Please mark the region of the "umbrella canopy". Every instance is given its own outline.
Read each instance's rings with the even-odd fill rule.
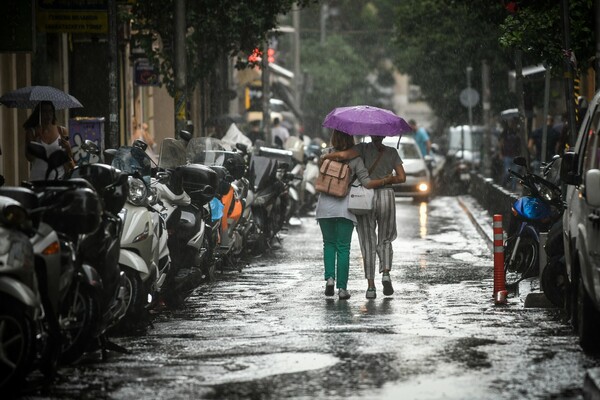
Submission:
[[[388,136],[393,136],[412,131],[411,127],[403,118],[399,117],[389,110],[366,105],[358,105],[360,106],[340,107],[336,108],[328,114],[324,120],[322,125],[327,128],[335,129],[351,135],[365,135]]]
[[[48,86],[28,86],[6,93],[0,97],[0,103],[10,108],[34,108],[42,101],[48,101],[54,104],[55,109],[76,108],[83,107],[81,103],[74,97],[56,88]]]

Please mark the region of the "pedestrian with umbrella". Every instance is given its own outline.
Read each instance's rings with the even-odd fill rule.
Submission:
[[[357,217],[348,210],[348,195],[344,197],[335,197],[322,192],[318,199],[316,207],[316,218],[319,224],[323,238],[324,277],[326,281],[325,296],[334,296],[334,286],[337,286],[339,299],[345,300],[351,297],[346,288],[348,280],[351,240],[354,227],[357,223]],[[355,176],[364,187],[371,188],[383,187],[386,183],[386,179],[369,180],[369,172],[365,167],[361,158],[357,156],[348,162],[352,176]],[[330,141],[331,147],[324,149],[324,152],[344,151],[350,149],[355,145],[352,136],[334,129]]]
[[[69,157],[69,161],[57,169],[55,179],[62,179],[64,175],[75,167],[72,151],[68,138],[68,132],[66,127],[57,125],[56,112],[52,102],[46,101],[42,101],[37,105],[32,113],[23,125],[26,135],[26,157],[31,163],[30,176],[30,180],[41,180],[45,179],[48,166],[47,162],[35,156],[29,152],[28,148],[29,142],[36,142],[43,146],[46,152],[47,158],[54,152],[61,149],[65,151]]]
[[[55,179],[60,179],[71,169],[75,167],[71,147],[68,140],[68,132],[66,127],[57,125],[56,109],[75,108],[82,107],[81,103],[72,96],[58,89],[48,86],[29,86],[6,93],[0,97],[0,103],[11,108],[34,108],[33,112],[26,121],[23,126],[26,132],[26,144],[36,142],[43,146],[48,156],[57,150],[63,149],[68,154],[70,161],[57,169],[56,176],[50,176]],[[26,149],[26,157],[31,163],[30,180],[41,180],[45,179],[48,164],[43,160],[37,158]]]
[[[351,135],[371,136],[371,143],[360,143],[348,150],[335,152],[324,155],[324,159],[347,160],[360,156],[369,170],[371,179],[385,179],[386,184],[376,189],[373,201],[373,210],[367,214],[357,215],[357,228],[362,256],[363,256],[365,277],[368,283],[366,294],[367,300],[376,298],[375,274],[377,257],[379,260],[379,271],[382,275],[383,294],[387,296],[392,295],[394,291],[390,275],[393,255],[392,242],[397,237],[396,222],[395,195],[391,184],[401,183],[406,180],[405,172],[399,155],[396,149],[381,144],[384,136],[398,136],[405,132],[410,132],[411,128],[407,122],[390,111],[370,106],[338,107],[328,114],[323,123],[324,127],[336,129]]]

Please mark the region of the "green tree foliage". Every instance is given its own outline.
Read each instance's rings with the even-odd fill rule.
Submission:
[[[372,0],[331,0],[326,2],[328,6],[328,12],[325,24],[325,42],[321,45],[321,5],[303,10],[301,24],[302,46],[302,68],[307,74],[311,83],[311,91],[304,96],[303,106],[306,132],[310,135],[316,134],[325,115],[335,107],[362,104],[368,104],[390,108],[391,86],[395,83],[391,76],[392,64],[386,63],[391,53],[392,16],[391,7],[394,1]]]
[[[186,5],[186,20],[187,30],[186,40],[188,89],[192,90],[200,80],[213,70],[221,54],[236,56],[240,53],[250,54],[254,48],[261,46],[266,37],[266,33],[277,26],[277,16],[288,12],[295,2],[304,7],[313,0],[187,0]],[[167,87],[170,94],[174,95],[174,0],[143,0],[135,2],[128,17],[133,19],[133,30],[143,37],[159,38],[163,45],[158,48],[152,48],[152,40],[141,41],[147,56],[155,65],[159,65],[163,82]],[[245,67],[244,62],[240,62],[238,67]]]
[[[516,105],[513,95],[508,93],[507,80],[507,72],[513,68],[509,52],[500,47],[498,39],[500,35],[499,27],[507,13],[500,3],[487,0],[405,0],[398,3],[394,10],[396,30],[394,35],[395,49],[395,64],[400,71],[409,75],[412,83],[420,86],[422,93],[442,124],[467,123],[467,109],[459,103],[459,93],[467,86],[466,75],[466,67],[472,66],[471,84],[481,95],[481,63],[485,58],[490,66],[491,84],[491,104],[494,112]],[[474,123],[481,122],[481,101],[474,109]]]
[[[312,82],[312,89],[305,96],[304,102],[305,122],[306,133],[312,136],[318,136],[319,128],[324,117],[334,108],[340,106],[363,104],[367,96],[368,83],[366,77],[368,66],[364,59],[341,36],[331,35],[322,47],[318,41],[308,39],[302,42],[303,69],[310,75]]]
[[[544,62],[554,68],[555,75],[562,72],[565,53],[563,49],[563,27],[561,2],[554,0],[538,0],[536,1],[516,1],[517,12],[509,15],[501,25],[500,30],[501,35],[499,39],[502,46],[509,48],[520,48],[524,54],[539,63]],[[595,55],[594,12],[592,0],[570,0],[569,5],[571,48],[576,57],[579,70],[590,66]]]

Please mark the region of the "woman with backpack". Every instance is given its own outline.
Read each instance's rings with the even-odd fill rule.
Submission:
[[[357,217],[348,210],[348,196],[338,197],[322,193],[320,193],[316,208],[316,218],[319,224],[323,237],[324,278],[326,281],[325,296],[334,296],[334,287],[337,286],[339,299],[344,300],[350,298],[347,288],[351,240],[354,227],[357,223]],[[369,173],[360,157],[355,157],[347,161],[352,176],[356,176],[363,187],[374,188],[385,186],[390,178],[374,179],[369,179]],[[355,145],[352,136],[340,131],[334,130],[331,137],[331,148],[325,149],[324,153],[351,149]]]
[[[323,157],[327,159],[348,160],[359,156],[370,171],[369,175],[371,179],[384,181],[383,185],[377,187],[373,201],[373,209],[370,213],[358,216],[358,225],[357,229],[364,262],[365,277],[369,283],[366,293],[366,299],[376,299],[376,288],[374,282],[377,258],[379,258],[379,271],[382,275],[383,294],[387,296],[392,295],[394,291],[390,275],[393,254],[392,243],[397,237],[395,195],[391,184],[404,182],[406,177],[402,162],[396,149],[383,145],[383,136],[371,135],[371,143],[360,143],[349,149],[328,154]]]

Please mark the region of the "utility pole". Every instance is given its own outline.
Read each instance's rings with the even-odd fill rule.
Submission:
[[[119,136],[119,117],[118,68],[118,61],[119,55],[118,51],[117,16],[116,0],[108,0],[108,47],[109,55],[108,59],[109,74],[108,78],[109,88],[109,111],[108,134],[105,138],[105,148],[118,148],[120,143]]]
[[[525,107],[523,83],[522,62],[522,53],[520,49],[515,50],[515,62],[516,84],[516,92],[518,101],[519,121],[519,133],[521,144],[521,155],[527,159],[529,165],[529,158],[527,155],[527,127],[525,121]]]
[[[564,58],[564,77],[565,89],[566,103],[569,121],[568,121],[570,129],[569,142],[573,146],[576,140],[577,130],[575,111],[575,103],[573,81],[574,71],[570,56],[571,54],[570,24],[569,9],[569,0],[562,0],[561,4],[562,8],[563,38],[563,44],[564,50],[567,54]]]
[[[491,148],[491,107],[490,100],[491,96],[490,89],[490,72],[487,60],[482,60],[482,101],[484,125],[483,150],[483,174],[486,178],[491,176],[491,156],[490,152]]]
[[[300,63],[300,9],[296,4],[292,11],[293,23],[294,33],[293,31],[294,53],[294,78],[295,100],[297,105],[301,110],[301,97],[302,77]]]
[[[262,82],[262,100],[263,122],[263,129],[267,145],[270,146],[272,142],[271,138],[270,115],[270,84],[268,53],[269,43],[268,38],[265,40],[261,63],[262,69],[262,74],[261,78]]]
[[[329,4],[325,3],[321,5],[320,14],[320,44],[322,47],[325,43],[326,37],[326,21],[328,17],[329,9],[328,5]]]
[[[187,79],[186,75],[187,71],[186,58],[185,35],[187,25],[185,15],[186,4],[185,0],[175,0],[174,20],[175,44],[175,122],[175,138],[179,138],[179,132],[186,129],[187,115],[186,116],[187,100],[187,90],[186,83]]]

